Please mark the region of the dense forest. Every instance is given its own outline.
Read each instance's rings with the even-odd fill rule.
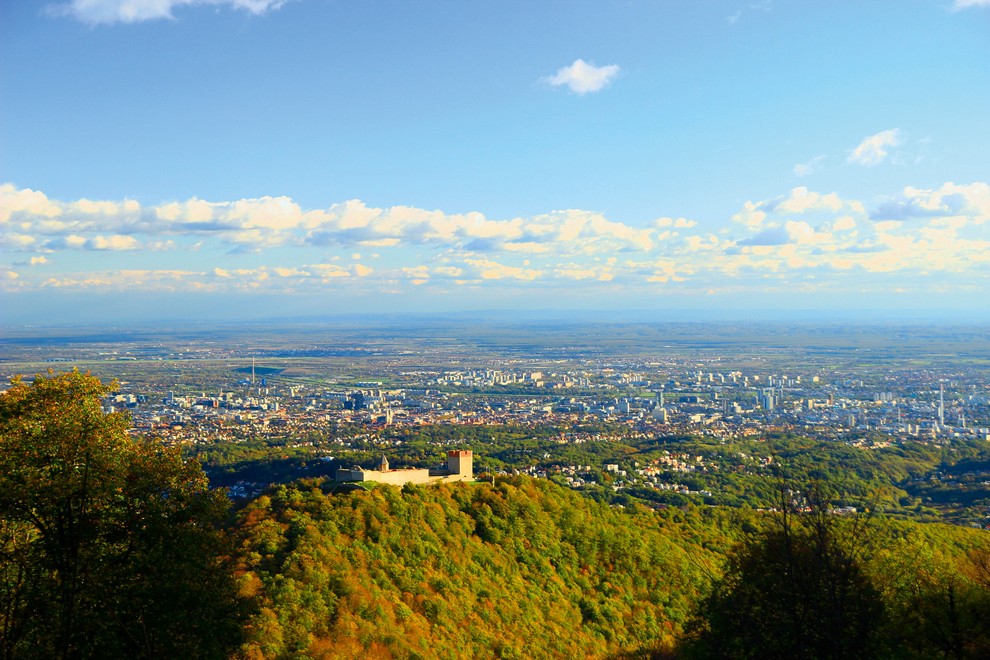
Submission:
[[[783,477],[798,483],[823,482],[833,486],[834,504],[914,520],[983,526],[990,522],[990,442],[959,438],[948,444],[874,437],[857,444],[831,439],[816,439],[779,431],[732,439],[682,433],[664,435],[636,432],[621,424],[602,422],[590,424],[500,425],[425,424],[376,429],[374,433],[359,425],[341,425],[322,435],[314,434],[295,438],[290,435],[191,445],[186,455],[202,463],[213,485],[288,483],[300,477],[331,477],[338,467],[371,463],[387,450],[391,462],[402,466],[431,467],[442,458],[442,448],[472,449],[477,472],[490,474],[535,473],[567,486],[567,476],[580,476],[582,493],[597,500],[624,505],[634,500],[649,505],[687,506],[692,503],[718,506],[764,508],[774,506],[778,481]],[[649,467],[660,482],[680,484],[690,490],[655,488],[636,476]],[[693,463],[688,469],[673,467],[667,459],[674,455]],[[616,465],[628,478],[604,470],[606,464]],[[579,475],[573,473],[573,466],[583,466]]]
[[[245,580],[263,605],[251,628],[258,632],[248,645],[265,658],[303,651],[309,654],[356,655],[364,649],[390,652],[406,657],[498,655],[504,657],[564,656],[595,657],[622,650],[638,650],[673,644],[717,559],[716,553],[701,546],[702,538],[681,537],[685,529],[676,525],[667,530],[649,511],[629,512],[607,508],[545,481],[521,478],[491,484],[388,487],[347,495],[325,495],[317,483],[301,483],[279,488],[242,509],[235,526]]]
[[[257,658],[608,657],[981,658],[990,656],[990,545],[986,531],[888,516],[876,511],[845,516],[832,513],[834,505],[866,494],[842,489],[872,477],[841,478],[840,463],[815,465],[764,481],[769,508],[628,500],[623,503],[586,496],[546,479],[510,475],[473,483],[397,487],[385,485],[339,494],[325,478],[304,478],[274,487],[234,509],[220,490],[211,490],[199,464],[151,441],[130,438],[125,416],[102,414],[100,399],[108,389],[95,378],[75,372],[15,383],[0,399],[0,657],[236,657]]]

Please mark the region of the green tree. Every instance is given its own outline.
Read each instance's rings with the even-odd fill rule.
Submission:
[[[240,642],[240,603],[219,525],[229,508],[224,494],[210,490],[199,465],[184,462],[177,451],[127,437],[128,419],[121,413],[105,414],[100,401],[110,389],[95,377],[75,372],[37,376],[30,385],[16,378],[0,398],[0,653],[4,657],[224,657]]]
[[[900,658],[990,658],[990,556],[981,548],[972,549],[967,556],[952,557],[947,551],[952,543],[947,539],[939,543],[937,535],[927,538],[916,533],[890,541],[872,562],[871,571],[875,576],[874,582],[880,587],[889,612],[888,638],[897,643]]]
[[[702,603],[687,650],[691,656],[735,658],[870,658],[882,656],[884,609],[880,593],[865,572],[860,552],[864,529],[854,523],[844,523],[828,513],[827,505],[818,497],[809,497],[811,512],[799,514],[791,511],[790,493],[785,493],[782,510],[751,540],[742,544],[730,554],[726,572],[713,591]]]

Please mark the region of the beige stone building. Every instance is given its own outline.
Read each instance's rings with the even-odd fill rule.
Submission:
[[[473,453],[469,450],[453,450],[448,452],[447,464],[445,468],[411,468],[391,469],[384,454],[374,469],[365,469],[358,466],[338,469],[335,476],[336,483],[371,481],[399,485],[403,485],[407,483],[422,484],[440,482],[473,481]]]

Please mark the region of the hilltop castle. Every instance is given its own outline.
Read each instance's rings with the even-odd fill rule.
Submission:
[[[374,469],[365,469],[358,466],[338,469],[335,476],[336,483],[371,481],[399,485],[403,485],[407,483],[422,484],[440,482],[473,481],[473,453],[469,450],[453,450],[448,452],[447,464],[445,468],[413,468],[391,469],[384,454]]]

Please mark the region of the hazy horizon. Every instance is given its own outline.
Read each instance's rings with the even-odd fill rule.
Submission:
[[[572,325],[620,324],[672,324],[708,326],[777,324],[783,327],[813,324],[823,327],[854,325],[877,326],[990,326],[990,311],[978,310],[945,314],[942,310],[839,310],[817,309],[675,309],[655,310],[633,309],[607,310],[585,309],[471,309],[418,311],[414,310],[350,311],[334,313],[282,314],[277,310],[264,307],[253,316],[234,316],[217,311],[210,315],[198,307],[186,313],[168,308],[156,314],[131,308],[97,318],[70,315],[25,317],[14,314],[0,320],[0,330],[11,332],[20,329],[148,329],[266,326],[270,328],[324,325],[330,327],[337,325],[380,327],[443,323],[458,324],[483,323],[494,326],[533,325],[560,323]]]

